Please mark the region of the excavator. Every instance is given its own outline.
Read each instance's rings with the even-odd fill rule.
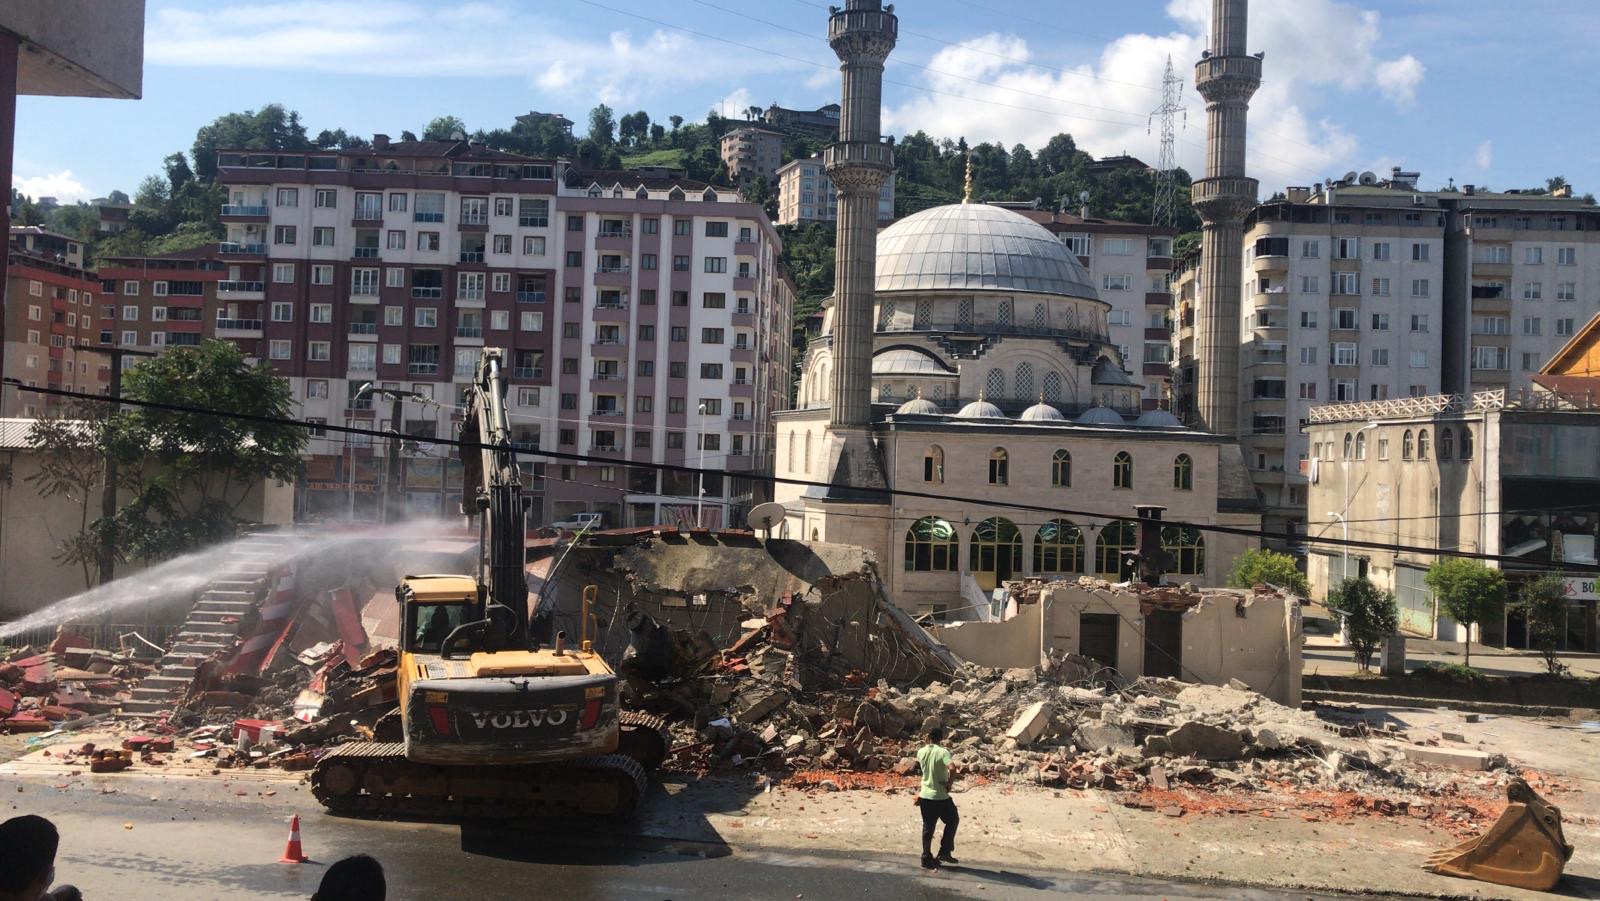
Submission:
[[[479,547],[477,573],[405,575],[395,591],[402,637],[397,671],[399,714],[380,721],[372,739],[339,744],[319,760],[310,778],[314,796],[332,812],[434,817],[625,815],[635,809],[646,791],[646,774],[665,758],[669,740],[659,718],[620,709],[618,677],[587,640],[594,586],[584,592],[581,637],[574,645],[564,632],[543,636],[530,620],[525,575],[525,525],[520,473],[508,423],[502,349],[484,348],[466,396],[458,452],[464,470],[462,514],[478,519]]]

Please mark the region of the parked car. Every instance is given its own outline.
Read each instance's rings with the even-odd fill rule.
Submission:
[[[604,527],[604,514],[599,512],[578,512],[565,519],[552,523],[549,527],[559,530],[576,532],[597,530]]]

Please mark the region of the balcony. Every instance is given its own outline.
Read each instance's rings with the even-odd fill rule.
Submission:
[[[221,206],[221,215],[225,217],[251,217],[266,218],[269,214],[267,205],[225,204]]]
[[[603,335],[595,337],[594,345],[601,345],[624,346],[626,343],[626,337],[619,335]]]
[[[376,246],[359,246],[354,248],[352,256],[356,259],[375,259],[379,257],[380,253],[380,248]]]
[[[441,223],[445,220],[443,211],[435,212],[428,212],[418,211],[413,213],[413,221],[420,223]]]
[[[547,216],[519,216],[518,223],[519,227],[528,228],[545,228],[549,226],[549,221]]]
[[[413,299],[442,299],[442,287],[413,287],[411,290],[411,295]]]
[[[463,263],[484,263],[485,253],[481,251],[463,251],[459,253],[459,261]]]
[[[383,218],[383,211],[381,205],[362,205],[356,207],[352,214],[352,223],[363,223],[380,222]]]
[[[1164,255],[1156,254],[1147,256],[1146,265],[1147,271],[1152,270],[1171,270],[1173,267],[1173,258],[1169,255]]]
[[[376,304],[379,300],[376,288],[367,288],[364,287],[352,289],[348,302],[355,304],[365,303],[366,304]]]
[[[359,412],[362,411],[372,411],[374,408],[373,399],[369,396],[361,396],[347,399],[347,410]]]
[[[437,363],[424,363],[414,362],[408,364],[408,373],[411,375],[432,375],[437,374],[439,367]]]
[[[516,295],[516,301],[519,303],[542,303],[546,302],[546,291],[518,291]]]
[[[602,299],[596,301],[594,308],[604,310],[627,310],[629,307],[629,302],[624,299],[620,299],[608,300]]]
[[[1471,273],[1473,277],[1511,277],[1513,270],[1512,264],[1508,262],[1491,262],[1473,261]]]
[[[462,338],[481,339],[483,335],[483,330],[481,326],[476,326],[458,325],[455,330],[456,337]]]
[[[513,377],[519,379],[538,379],[543,377],[543,372],[542,367],[522,367],[521,366],[513,368]]]
[[[487,226],[489,215],[485,212],[463,212],[459,221],[459,225],[466,226]]]
[[[615,265],[598,265],[595,271],[598,273],[620,273],[627,274],[630,270],[630,266],[626,263]]]
[[[266,247],[264,243],[221,242],[218,246],[218,253],[225,254],[265,255]]]
[[[613,407],[611,408],[595,408],[591,410],[591,417],[619,417],[624,415],[624,410]]]
[[[619,372],[594,372],[591,378],[595,381],[609,382],[614,381],[621,381],[625,377]]]
[[[215,330],[218,336],[235,337],[260,337],[262,333],[262,320],[256,319],[233,319],[223,318],[215,320]]]
[[[373,336],[377,335],[378,327],[376,322],[350,322],[348,328],[348,334],[352,336]]]
[[[220,281],[218,285],[218,292],[225,294],[250,293],[260,293],[264,291],[264,283],[259,281]]]

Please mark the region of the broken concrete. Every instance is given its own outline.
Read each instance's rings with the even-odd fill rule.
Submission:
[[[1166,733],[1166,753],[1178,756],[1196,757],[1210,761],[1228,761],[1240,759],[1244,755],[1245,743],[1238,732],[1210,725],[1197,721],[1189,721]]]
[[[1005,734],[1006,738],[1013,742],[1019,747],[1026,747],[1032,744],[1049,729],[1050,713],[1045,701],[1039,701],[1029,706],[1022,711]]]

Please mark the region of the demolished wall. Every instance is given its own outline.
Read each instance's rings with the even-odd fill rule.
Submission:
[[[1084,577],[1074,582],[1022,582],[1009,585],[1019,603],[1019,616],[1002,623],[971,622],[933,627],[930,633],[965,659],[991,667],[1033,667],[1053,653],[1096,655],[1130,679],[1156,671],[1151,662],[1174,663],[1185,681],[1224,685],[1234,678],[1277,702],[1292,706],[1299,704],[1301,684],[1301,615],[1299,598],[1273,590],[1192,589],[1170,586],[1117,585]],[[1170,660],[1171,650],[1147,639],[1146,619],[1158,610],[1178,614],[1181,623],[1175,661]],[[1084,633],[1097,614],[1115,620],[1114,647],[1090,647]],[[1147,661],[1150,655],[1164,655],[1164,661]],[[1028,615],[1043,620],[1035,626]]]

